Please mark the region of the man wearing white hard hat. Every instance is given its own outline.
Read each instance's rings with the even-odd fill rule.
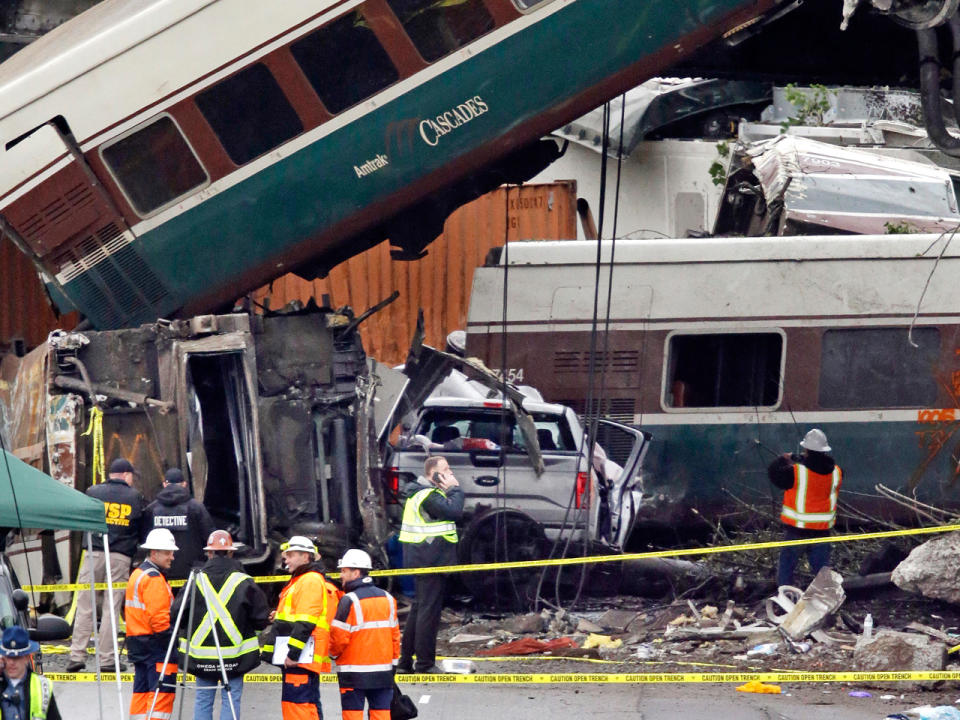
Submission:
[[[208,537],[204,550],[208,559],[196,576],[196,590],[193,594],[194,607],[186,606],[195,619],[189,645],[184,633],[179,642],[181,666],[196,677],[197,694],[194,709],[194,720],[212,720],[215,697],[224,672],[227,676],[227,684],[221,692],[220,720],[240,720],[244,675],[260,665],[260,652],[257,633],[268,625],[269,610],[265,594],[234,558],[234,552],[241,547],[226,530],[214,530]],[[180,592],[170,612],[176,616],[182,603],[192,600]]]
[[[336,588],[325,581],[318,559],[319,553],[312,541],[302,536],[294,536],[281,546],[284,562],[292,577],[281,592],[277,609],[272,615],[274,640],[266,642],[262,648],[264,661],[280,666],[282,674],[281,703],[283,720],[322,720],[319,692],[319,674],[330,672],[329,641],[330,621],[338,600]]]
[[[387,591],[377,588],[369,574],[373,564],[369,554],[359,549],[349,549],[338,562],[344,595],[339,602],[335,616],[331,623],[331,639],[330,654],[336,661],[343,720],[362,720],[365,703],[369,705],[369,720],[390,720],[390,707],[393,696],[394,671],[399,658],[400,646],[400,634],[395,600]]]
[[[788,453],[778,457],[768,468],[768,475],[773,484],[784,491],[781,521],[784,526],[784,539],[791,540],[828,537],[835,523],[837,500],[842,481],[842,471],[830,455],[831,450],[824,431],[814,428],[807,433],[801,442],[802,454]],[[830,564],[831,544],[824,543],[781,548],[778,569],[778,585],[793,585],[795,567],[802,553],[806,554],[814,575],[823,567]]]
[[[170,611],[173,595],[164,574],[170,567],[178,548],[171,532],[164,528],[150,530],[145,541],[140,547],[148,551],[148,557],[131,575],[126,587],[125,598],[126,642],[129,659],[134,663],[134,684],[130,707],[130,720],[167,720],[172,717],[177,670],[176,657],[171,657],[168,665],[164,663],[171,636]],[[154,704],[154,694],[158,687],[157,699]]]

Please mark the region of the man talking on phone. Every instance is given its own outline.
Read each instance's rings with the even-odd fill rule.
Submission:
[[[423,474],[412,488],[405,503],[399,540],[403,545],[404,566],[412,568],[421,567],[438,567],[456,564],[458,535],[455,523],[463,514],[464,494],[445,457],[433,456],[426,460]],[[400,655],[397,672],[437,673],[442,671],[435,664],[436,642],[444,596],[447,573],[435,573],[414,576],[415,594],[402,636]]]

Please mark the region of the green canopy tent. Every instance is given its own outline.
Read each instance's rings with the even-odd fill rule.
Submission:
[[[103,503],[61,483],[24,462],[5,450],[0,449],[0,527],[15,527],[90,531],[104,533],[108,530],[105,520],[105,507]]]

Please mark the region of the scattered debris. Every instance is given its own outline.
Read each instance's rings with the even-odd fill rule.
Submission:
[[[578,648],[576,641],[568,637],[561,637],[547,641],[543,641],[532,638],[524,638],[478,651],[478,655],[487,656],[510,655],[529,655],[567,648]]]
[[[872,697],[872,693],[865,691],[855,690],[856,691],[851,691],[847,694],[851,697],[864,698]]]
[[[839,609],[846,598],[842,586],[842,576],[828,567],[824,567],[819,572],[795,606],[780,623],[780,627],[791,639],[799,641],[824,625],[828,617]]]
[[[440,665],[444,672],[458,674],[470,674],[477,672],[477,666],[473,661],[459,658],[446,658],[441,661]]]
[[[911,709],[902,713],[887,716],[888,720],[892,719],[897,720],[960,720],[960,710],[951,706],[940,706],[934,707],[929,705],[925,705]]]
[[[621,639],[614,640],[609,636],[590,633],[581,647],[587,649],[591,648],[612,649],[621,647],[623,643]]]
[[[450,638],[449,642],[453,644],[457,644],[479,642],[485,642],[494,639],[494,635],[485,635],[462,632]]]
[[[754,680],[736,688],[737,691],[741,692],[763,694],[781,694],[781,690],[780,686],[762,683],[762,682],[756,680]]]
[[[775,655],[779,650],[779,643],[764,643],[755,646],[746,653],[748,657],[760,655]]]
[[[631,625],[641,617],[636,611],[612,610],[608,610],[597,620],[597,624],[605,630],[618,633],[622,633],[627,632]]]
[[[508,631],[519,634],[539,633],[543,631],[546,625],[545,619],[541,614],[535,613],[528,613],[528,614],[517,616],[512,618],[506,623],[505,627]]]

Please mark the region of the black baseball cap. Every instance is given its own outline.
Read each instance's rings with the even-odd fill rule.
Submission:
[[[125,458],[119,457],[112,460],[109,470],[109,474],[120,474],[129,472],[130,473],[137,474],[137,473],[133,465]]]
[[[170,468],[165,473],[164,482],[174,484],[186,483],[186,480],[182,472],[179,468]]]

